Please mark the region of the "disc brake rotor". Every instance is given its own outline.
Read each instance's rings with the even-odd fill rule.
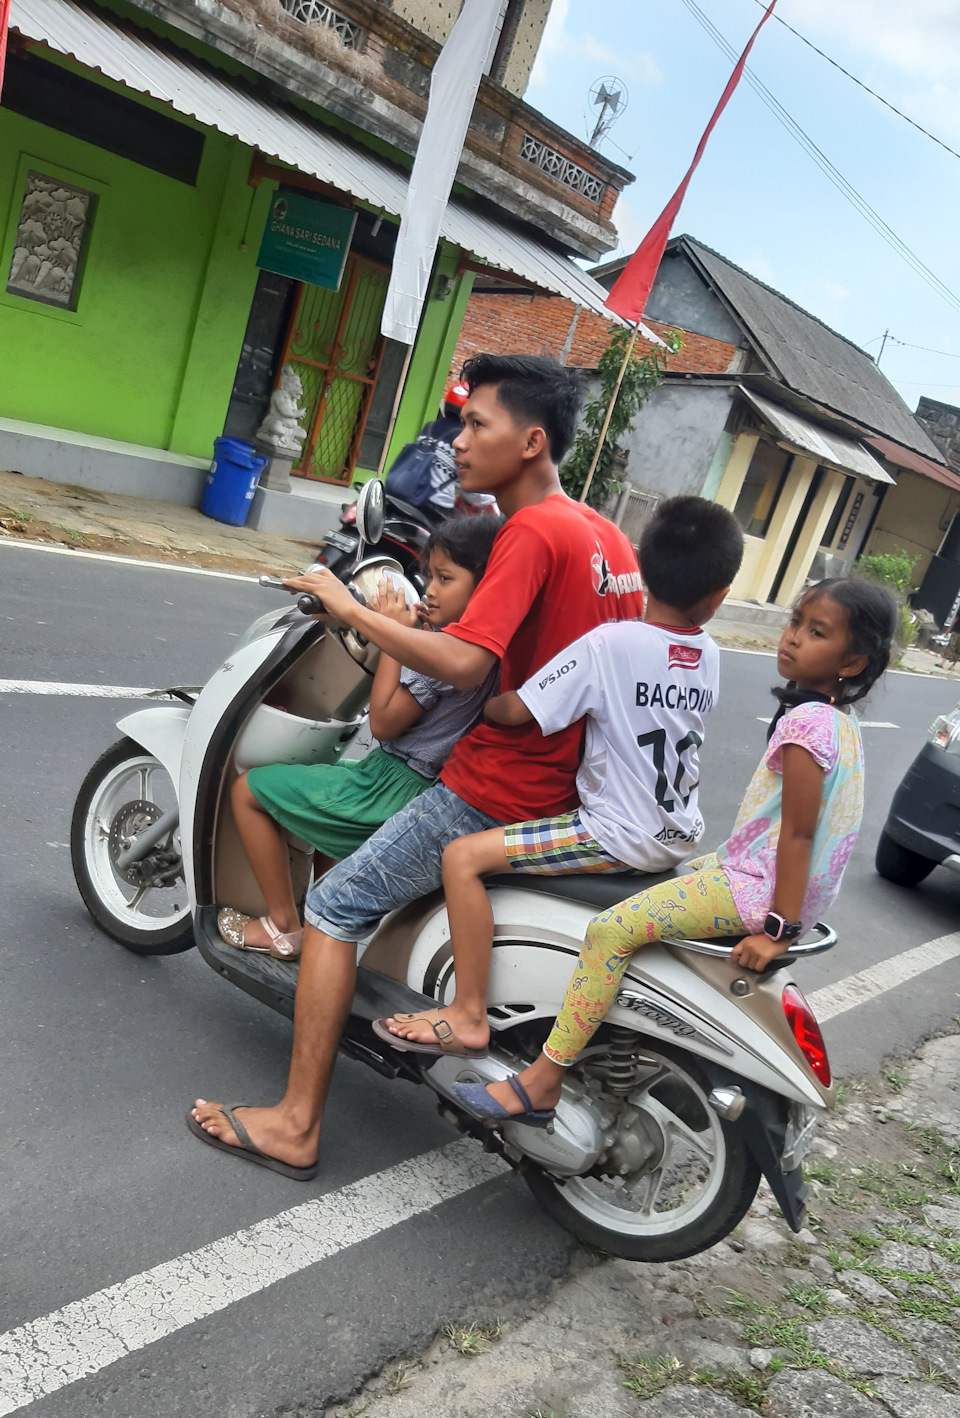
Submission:
[[[109,833],[109,854],[112,867],[119,879],[137,888],[154,883],[160,864],[157,859],[157,847],[148,856],[123,868],[118,866],[118,859],[132,844],[135,838],[163,816],[162,810],[154,803],[144,800],[136,800],[123,805],[114,816]],[[163,875],[169,880],[171,861],[163,860]]]

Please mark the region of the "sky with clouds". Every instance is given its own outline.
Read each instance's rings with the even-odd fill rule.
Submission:
[[[842,196],[744,80],[717,125],[687,195],[673,234],[686,231],[767,282],[877,357],[884,329],[900,343],[887,342],[880,365],[912,409],[922,394],[960,406],[960,160],[906,124],[771,19],[760,34],[751,56],[751,69],[853,187],[958,299],[956,308],[921,279]],[[624,250],[633,250],[683,175],[733,66],[681,0],[555,0],[526,101],[582,138],[592,130],[588,90],[602,76],[618,76],[628,88],[628,106],[599,148],[636,175],[614,214]],[[775,13],[909,116],[960,153],[960,0],[779,0]],[[755,0],[697,0],[699,7],[739,52],[763,11]]]

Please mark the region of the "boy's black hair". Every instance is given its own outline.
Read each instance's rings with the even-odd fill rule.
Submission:
[[[436,548],[441,550],[456,564],[468,570],[478,583],[484,575],[495,537],[506,520],[502,515],[482,514],[454,516],[441,524],[430,535],[421,555],[421,562],[424,572],[428,574],[430,552]]]
[[[660,503],[644,529],[639,544],[639,562],[644,583],[656,599],[684,611],[692,608],[712,594],[731,585],[740,567],[744,546],[742,530],[732,514],[720,505],[697,496],[678,496]]]
[[[527,355],[501,355],[482,353],[466,360],[460,376],[472,394],[476,388],[486,385],[497,385],[497,399],[516,422],[529,421],[542,427],[546,433],[552,462],[559,465],[573,443],[584,394],[583,378],[579,370],[569,368],[550,358]]]

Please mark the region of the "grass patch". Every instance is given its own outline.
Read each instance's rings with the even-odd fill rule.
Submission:
[[[727,1302],[727,1308],[734,1314],[739,1316],[746,1315],[758,1315],[766,1313],[765,1307],[752,1297],[732,1289],[729,1293],[730,1298]]]
[[[402,1363],[398,1365],[395,1375],[388,1386],[388,1392],[395,1394],[408,1387],[411,1381],[407,1365]]]
[[[811,1312],[821,1314],[826,1312],[829,1308],[828,1296],[824,1287],[811,1283],[791,1283],[786,1286],[784,1293],[788,1300]]]
[[[485,1352],[491,1345],[502,1337],[502,1323],[498,1318],[493,1324],[473,1323],[467,1326],[463,1326],[450,1323],[445,1326],[443,1331],[453,1348],[464,1357],[476,1357]]]
[[[757,1410],[762,1409],[767,1387],[767,1380],[763,1375],[747,1373],[739,1370],[734,1370],[721,1374],[703,1376],[706,1382],[738,1399],[748,1407]]]
[[[689,1370],[674,1356],[639,1357],[632,1361],[621,1361],[621,1365],[629,1376],[623,1385],[642,1399],[652,1398],[665,1389],[675,1384],[686,1381],[692,1376]]]
[[[810,1164],[804,1163],[804,1175],[806,1179],[820,1183],[825,1186],[833,1186],[837,1178],[838,1167],[824,1163],[814,1163]]]
[[[948,1325],[953,1323],[956,1318],[950,1303],[926,1296],[903,1296],[898,1299],[898,1308],[905,1317],[925,1319]]]

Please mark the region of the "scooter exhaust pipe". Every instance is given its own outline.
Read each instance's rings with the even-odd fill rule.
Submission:
[[[137,835],[133,842],[116,859],[116,868],[121,872],[141,860],[170,833],[178,826],[180,818],[179,806],[164,814],[157,821]]]

